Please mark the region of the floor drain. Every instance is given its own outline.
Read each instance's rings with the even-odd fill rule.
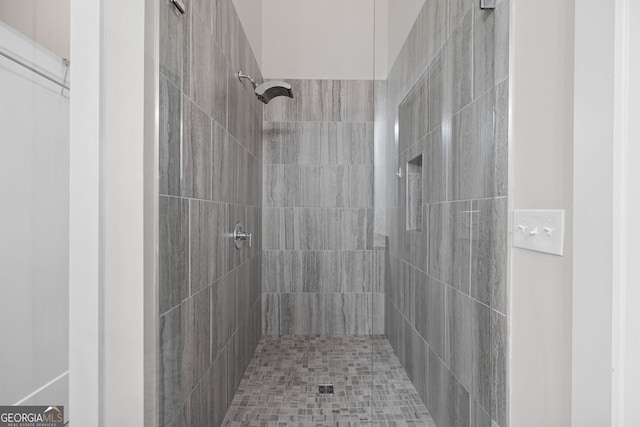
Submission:
[[[319,393],[322,394],[334,394],[334,386],[331,384],[322,384],[320,385],[319,386]]]

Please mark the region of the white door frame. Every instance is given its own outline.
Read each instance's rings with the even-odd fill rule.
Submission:
[[[634,23],[640,22],[640,6],[636,0],[617,0],[609,5],[597,0],[576,0],[574,139],[574,251],[572,381],[572,425],[576,427],[602,426],[627,427],[640,425],[640,340],[638,336],[640,321],[640,273],[640,231],[635,224],[640,216],[640,198],[638,187],[640,180],[640,107],[640,90],[638,78],[640,71],[640,32]]]
[[[616,6],[616,76],[614,117],[615,123],[614,145],[614,202],[613,259],[614,263],[612,357],[612,426],[621,427],[640,425],[640,313],[640,234],[635,224],[640,217],[640,119],[640,30],[637,25],[640,20],[640,5],[635,0],[618,0]]]
[[[71,0],[71,56],[73,79],[71,99],[70,184],[70,364],[69,419],[72,426],[156,426],[156,361],[157,315],[155,273],[157,222],[157,161],[158,35],[157,0],[134,2],[123,0]]]

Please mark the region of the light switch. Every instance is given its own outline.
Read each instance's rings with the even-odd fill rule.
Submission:
[[[562,256],[564,247],[564,210],[514,210],[513,227],[513,245],[515,247]]]

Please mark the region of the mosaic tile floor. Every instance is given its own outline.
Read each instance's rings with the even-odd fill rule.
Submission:
[[[411,382],[400,364],[386,338],[365,336],[266,336],[260,341],[222,425],[229,426],[409,426],[436,427],[434,423]],[[334,395],[320,395],[318,390],[319,384],[334,384]]]

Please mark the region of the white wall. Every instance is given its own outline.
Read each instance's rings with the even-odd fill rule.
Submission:
[[[56,54],[64,58],[70,59],[70,47],[69,43],[70,33],[70,0],[0,0],[0,20],[6,23]]]
[[[3,207],[0,211],[0,339],[3,349],[0,353],[0,398],[1,404],[43,405],[58,404],[68,406],[68,301],[69,153],[69,92],[5,58],[0,57],[0,169],[0,199]],[[62,81],[67,70],[61,59],[4,24],[0,23],[0,46],[26,60]]]
[[[262,71],[265,78],[316,79],[372,79],[374,74],[374,4],[371,0],[264,0],[263,19]]]
[[[254,54],[259,65],[262,64],[263,12],[263,0],[233,0],[233,3],[237,11]]]
[[[570,426],[571,411],[572,240],[573,77],[574,1],[540,0],[512,0],[511,33],[510,99],[511,137],[509,158],[511,207],[516,209],[537,208],[566,209],[565,256],[561,257],[511,248],[510,399],[510,425],[519,427]]]

